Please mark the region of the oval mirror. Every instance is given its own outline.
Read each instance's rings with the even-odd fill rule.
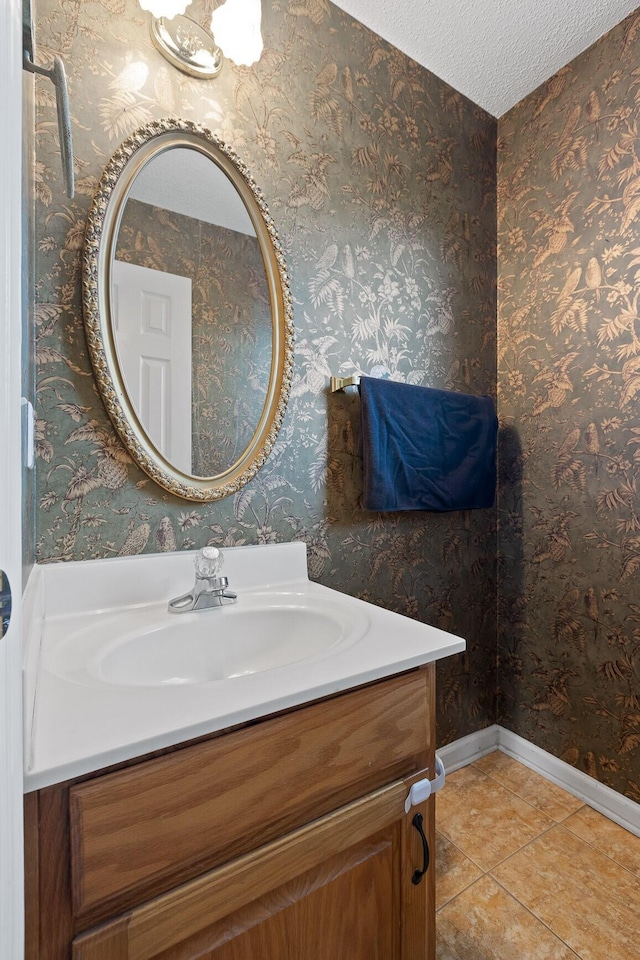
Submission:
[[[170,119],[151,123],[131,136],[116,152],[105,169],[89,215],[83,258],[83,296],[86,333],[92,362],[104,404],[124,444],[140,467],[165,489],[188,500],[211,501],[232,494],[252,478],[269,455],[284,415],[291,379],[293,356],[292,302],[285,262],[277,234],[259,189],[237,156],[206,129],[186,121]]]

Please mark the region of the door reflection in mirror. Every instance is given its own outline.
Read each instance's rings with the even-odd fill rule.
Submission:
[[[116,259],[112,269],[112,318],[119,361],[126,384],[144,428],[157,449],[177,468],[188,474],[192,474],[192,284],[190,279]]]

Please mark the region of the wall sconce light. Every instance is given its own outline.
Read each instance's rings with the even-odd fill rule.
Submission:
[[[186,74],[203,79],[211,79],[218,75],[222,67],[223,54],[239,65],[250,65],[260,58],[263,48],[261,32],[261,0],[227,0],[213,12],[211,23],[213,34],[183,13],[192,0],[139,0],[141,8],[151,13],[150,33],[155,46],[172,65]]]

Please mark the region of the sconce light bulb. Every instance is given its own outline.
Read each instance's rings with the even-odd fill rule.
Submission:
[[[171,19],[177,15],[182,15],[192,0],[139,0],[139,4],[142,9],[150,12],[152,16],[158,19],[162,18]]]
[[[216,42],[226,57],[239,65],[249,66],[260,59],[263,49],[263,42],[261,32],[261,0],[228,0],[212,12],[211,28]]]

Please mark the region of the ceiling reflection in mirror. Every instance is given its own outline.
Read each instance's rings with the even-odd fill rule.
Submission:
[[[235,187],[208,157],[190,148],[171,149],[152,158],[136,177],[124,206],[117,237],[111,287],[112,317],[118,357],[128,391],[140,420],[158,451],[182,472],[202,478],[220,474],[235,462],[249,444],[266,401],[271,365],[271,311],[264,262],[252,222]]]
[[[186,121],[170,120],[152,123],[125,142],[107,166],[91,211],[83,261],[83,287],[87,338],[105,406],[127,447],[141,467],[168,490],[192,500],[210,500],[229,495],[249,480],[266,459],[281,423],[291,378],[293,333],[291,301],[287,273],[277,235],[260,191],[236,156],[207,131]]]

